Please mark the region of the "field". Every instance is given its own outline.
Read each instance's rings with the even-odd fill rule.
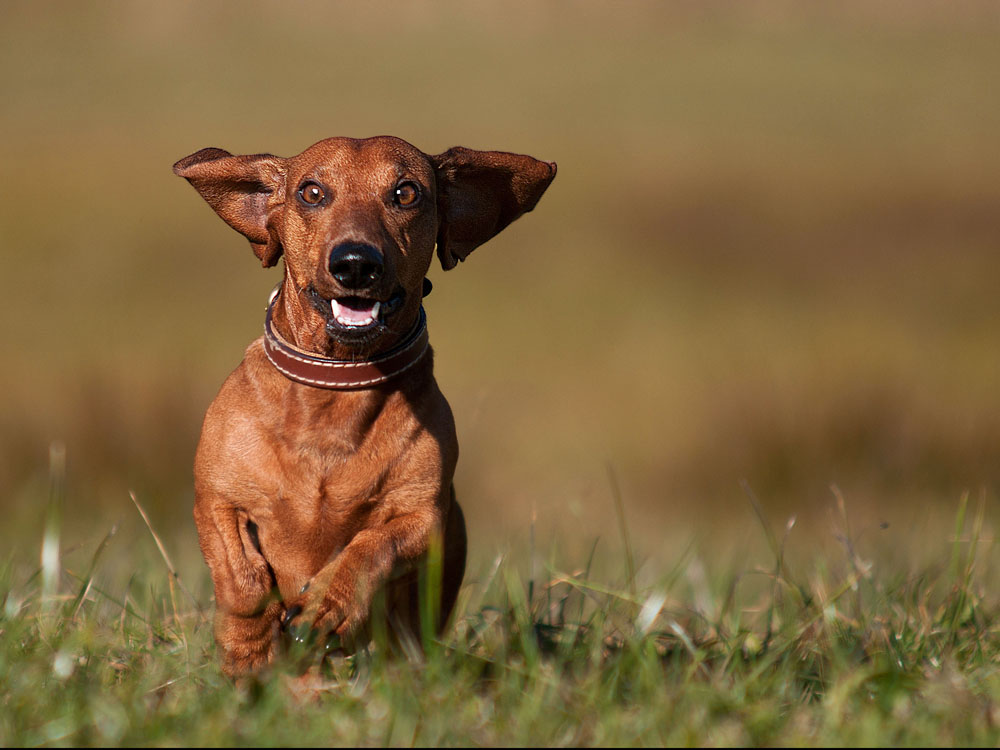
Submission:
[[[1000,186],[999,11],[993,3],[629,3],[411,3],[401,6],[237,4],[5,2],[0,9],[0,257],[7,275],[0,414],[0,744],[899,744],[995,744],[1000,740],[995,530],[1000,486]],[[433,267],[427,307],[437,377],[456,414],[462,452],[457,481],[472,540],[469,570],[455,626],[421,658],[387,658],[383,649],[326,667],[329,684],[314,701],[288,689],[292,659],[257,687],[235,688],[219,674],[211,638],[212,593],[191,520],[191,462],[204,409],[260,328],[264,301],[281,271],[262,271],[247,248],[169,168],[174,161],[205,146],[292,156],[324,136],[397,134],[432,154],[455,145],[516,151],[559,162],[559,176],[537,208],[448,274]]]
[[[1000,738],[1000,686],[996,596],[984,569],[996,560],[982,554],[983,506],[967,520],[967,497],[956,512],[953,545],[939,550],[936,563],[903,576],[884,572],[863,554],[841,503],[841,556],[821,558],[808,573],[784,558],[790,524],[781,536],[750,498],[773,554],[770,564],[739,572],[707,570],[689,549],[653,586],[637,588],[630,550],[621,562],[623,573],[610,584],[592,578],[593,553],[579,571],[532,564],[525,578],[512,554],[499,554],[490,567],[476,571],[465,586],[454,626],[441,640],[428,640],[422,650],[389,655],[380,637],[364,652],[326,662],[309,650],[291,650],[269,674],[235,687],[218,673],[204,608],[175,574],[168,554],[133,571],[120,595],[103,588],[114,529],[78,567],[49,558],[28,582],[15,585],[9,569],[2,573],[6,593],[0,641],[1,736],[5,745],[406,745],[410,746],[689,745],[995,745]],[[57,534],[55,515],[49,515],[49,533]]]

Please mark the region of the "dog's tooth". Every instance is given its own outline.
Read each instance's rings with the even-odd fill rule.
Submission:
[[[381,302],[376,301],[372,307],[371,316],[373,320],[377,320],[379,315],[380,307]]]

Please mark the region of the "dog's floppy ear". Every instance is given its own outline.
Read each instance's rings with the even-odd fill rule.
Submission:
[[[533,209],[556,174],[556,164],[535,159],[529,156],[493,151],[479,151],[455,146],[444,153],[431,157],[436,171],[440,223],[437,240],[438,255],[443,268],[449,270],[467,257],[474,249],[494,236],[521,215]]]
[[[246,237],[265,268],[275,265],[282,253],[282,247],[275,228],[271,227],[269,220],[271,211],[282,203],[285,168],[283,159],[267,154],[235,156],[224,150],[216,148],[206,148],[182,159],[172,166],[174,173],[188,180],[191,184],[224,221]]]

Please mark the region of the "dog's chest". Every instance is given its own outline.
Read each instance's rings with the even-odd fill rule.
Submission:
[[[350,529],[364,524],[375,512],[389,512],[387,495],[393,484],[393,469],[406,457],[392,439],[377,435],[367,435],[365,440],[357,444],[336,433],[323,434],[317,430],[316,439],[309,441],[297,439],[278,446],[281,470],[275,478],[277,485],[269,495],[274,498],[274,513],[277,520],[300,529]]]
[[[315,409],[311,414],[295,415],[272,433],[272,444],[277,471],[268,473],[271,485],[264,492],[269,529],[273,535],[310,542],[308,548],[327,550],[345,546],[361,529],[385,522],[399,512],[397,498],[405,494],[405,484],[410,475],[402,469],[411,463],[410,454],[416,445],[414,424],[397,409],[358,410],[331,409]]]

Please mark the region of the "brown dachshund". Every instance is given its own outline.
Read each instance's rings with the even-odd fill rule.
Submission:
[[[225,672],[232,676],[255,672],[278,653],[282,631],[319,633],[351,645],[366,636],[374,595],[384,591],[390,633],[419,635],[418,571],[434,549],[440,552],[440,599],[432,603],[440,633],[454,605],[465,568],[466,531],[452,486],[458,451],[452,414],[435,381],[421,298],[431,286],[425,278],[435,250],[446,271],[535,205],[556,174],[556,165],[522,155],[454,148],[432,157],[396,137],[326,139],[290,159],[265,154],[236,156],[217,148],[202,149],[173,165],[228,224],[246,237],[265,268],[285,257],[284,280],[268,305],[264,336],[252,342],[207,412],[195,461],[195,516],[201,548],[212,574],[216,599],[215,635]]]

